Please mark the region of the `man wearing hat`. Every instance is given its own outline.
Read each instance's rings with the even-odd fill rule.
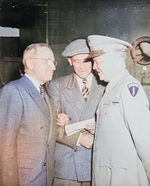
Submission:
[[[74,69],[74,73],[51,81],[48,88],[48,92],[55,105],[57,113],[57,124],[60,125],[58,132],[55,157],[55,165],[54,186],[90,186],[91,176],[91,149],[93,142],[93,135],[89,132],[85,130],[76,133],[70,136],[66,136],[64,128],[64,124],[73,123],[90,119],[94,117],[96,109],[104,91],[104,86],[98,83],[95,77],[92,72],[92,62],[90,61],[84,63],[84,59],[89,55],[89,49],[87,43],[85,39],[76,39],[66,46],[66,47],[62,54],[65,57],[67,57],[69,63]]]
[[[91,50],[91,54],[85,59],[88,60],[93,58],[94,62],[93,68],[97,71],[100,79],[108,82],[105,93],[99,104],[97,111],[97,118],[93,151],[93,153],[92,186],[148,186],[150,183],[150,122],[149,103],[141,84],[133,77],[131,76],[126,68],[125,62],[127,50],[133,47],[127,42],[117,39],[109,37],[96,35],[87,36]]]

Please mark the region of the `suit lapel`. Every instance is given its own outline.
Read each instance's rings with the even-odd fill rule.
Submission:
[[[72,75],[68,83],[67,88],[68,89],[66,89],[62,92],[64,96],[70,104],[71,105],[73,110],[78,113],[82,113],[85,103],[84,99],[80,90],[76,79],[75,74],[72,74]]]
[[[50,118],[50,122],[49,133],[47,143],[47,175],[50,175],[48,176],[47,177],[47,185],[50,186],[51,186],[53,178],[54,172],[54,161],[53,161],[54,159],[55,147],[57,131],[56,128],[57,130],[56,126],[57,128],[56,119],[56,115],[55,111],[54,106],[47,93],[45,94],[45,98],[49,108]]]
[[[104,89],[104,87],[98,84],[98,83],[94,75],[93,75],[91,88],[90,91],[88,99],[83,110],[83,113],[81,117],[81,120],[84,120],[85,116],[87,119],[87,113],[93,112],[91,111],[95,108],[96,108],[103,95]]]
[[[46,92],[45,97],[46,101],[49,108],[50,116],[50,124],[49,135],[47,144],[49,144],[49,143],[52,137],[53,140],[54,139],[56,139],[53,137],[56,137],[56,114],[54,112],[55,110],[53,105],[47,93]]]
[[[24,75],[21,79],[21,80],[23,84],[24,88],[32,98],[39,109],[41,109],[41,110],[49,119],[49,110],[47,105],[45,101],[36,88],[30,80],[25,76]]]

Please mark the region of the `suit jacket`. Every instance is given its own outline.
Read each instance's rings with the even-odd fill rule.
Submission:
[[[11,82],[4,86],[0,91],[0,186],[21,185],[29,185],[46,186],[46,170],[49,172],[47,185],[51,186],[52,182],[54,163],[54,153],[56,133],[56,128],[55,113],[52,111],[54,110],[50,102],[47,105],[43,98],[29,79],[25,75],[21,79]],[[49,154],[51,161],[47,161]],[[49,153],[47,154],[47,150]]]
[[[70,123],[76,122],[92,118],[95,116],[95,112],[98,104],[103,94],[104,88],[101,84],[98,84],[94,76],[93,77],[92,84],[89,95],[88,101],[86,103],[80,90],[74,73],[73,74],[56,79],[51,81],[49,85],[48,92],[50,96],[53,101],[57,111],[67,114],[70,120]],[[75,134],[68,137],[64,133],[64,136],[58,133],[59,139],[57,139],[56,151],[55,160],[55,177],[58,178],[73,180],[82,181],[91,181],[91,149],[88,149],[82,146],[75,148],[80,133]]]
[[[101,100],[97,110],[97,122],[96,126],[94,146],[93,151],[93,168],[92,185],[95,186],[113,185],[122,186],[148,186],[150,183],[150,118],[149,105],[148,100],[141,84],[124,69],[113,77],[109,83],[106,88],[106,92]]]

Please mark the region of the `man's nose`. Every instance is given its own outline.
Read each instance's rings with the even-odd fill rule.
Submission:
[[[56,67],[53,63],[52,65],[52,69],[55,70],[56,70]]]
[[[49,60],[47,64],[49,65],[47,66],[49,66],[54,70],[56,70],[56,67],[53,62]]]
[[[80,64],[80,68],[83,69],[85,65],[84,62],[81,62]]]
[[[96,65],[94,61],[93,68],[95,71],[96,69]]]

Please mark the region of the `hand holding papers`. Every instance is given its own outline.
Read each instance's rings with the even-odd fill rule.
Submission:
[[[92,119],[84,120],[79,122],[73,123],[66,125],[65,126],[65,132],[67,135],[68,136],[69,136],[84,129],[86,129],[93,133],[95,129],[95,120],[93,117]]]
[[[57,113],[56,117],[57,121],[57,125],[62,126],[63,126],[69,123],[69,119],[67,115],[63,113]]]

